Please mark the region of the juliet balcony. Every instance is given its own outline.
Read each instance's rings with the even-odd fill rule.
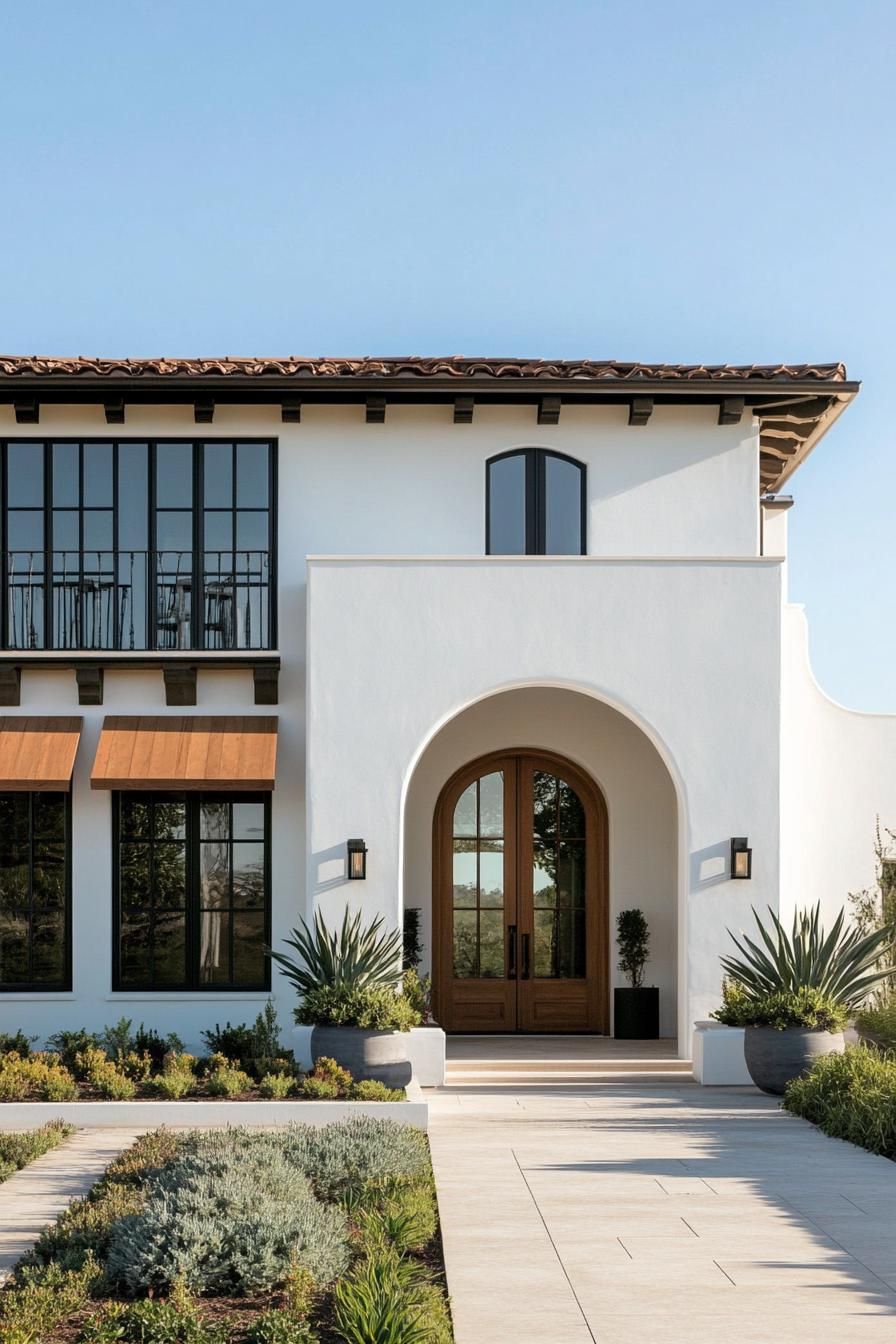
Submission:
[[[274,648],[274,593],[270,552],[262,550],[117,550],[98,551],[7,551],[3,558],[2,648],[8,651],[259,651]]]

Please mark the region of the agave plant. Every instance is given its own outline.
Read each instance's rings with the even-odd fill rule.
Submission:
[[[890,926],[867,933],[857,928],[845,928],[845,910],[840,911],[829,933],[821,926],[820,903],[809,911],[795,912],[791,933],[787,932],[770,906],[772,930],[767,929],[754,908],[753,912],[762,944],[742,934],[740,939],[728,930],[742,958],[722,957],[721,961],[726,977],[740,985],[754,998],[811,988],[851,1010],[859,1007],[874,987],[893,975],[894,968],[890,963],[895,933]],[[887,964],[880,962],[885,955]]]
[[[386,930],[381,916],[362,928],[360,911],[352,917],[346,908],[339,934],[329,931],[320,911],[316,912],[313,929],[304,920],[284,942],[294,949],[299,959],[271,950],[267,953],[280,966],[301,997],[319,989],[356,990],[396,985],[399,978],[402,952],[402,933],[397,930]]]

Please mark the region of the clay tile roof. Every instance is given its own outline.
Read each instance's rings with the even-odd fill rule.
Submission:
[[[586,360],[531,360],[515,358],[419,357],[310,358],[295,356],[276,358],[246,357],[113,359],[79,356],[72,357],[0,355],[0,377],[78,377],[125,378],[155,377],[274,377],[327,379],[336,378],[413,378],[567,379],[635,383],[640,381],[683,382],[696,381],[781,382],[810,380],[828,384],[847,381],[843,363],[794,365],[678,365]]]

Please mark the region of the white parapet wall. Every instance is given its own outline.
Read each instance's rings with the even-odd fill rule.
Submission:
[[[696,1021],[692,1041],[693,1073],[696,1081],[706,1086],[732,1086],[753,1085],[747,1070],[744,1057],[744,1032],[742,1028],[730,1027],[712,1020]]]

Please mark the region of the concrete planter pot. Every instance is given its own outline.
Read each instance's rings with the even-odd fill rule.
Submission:
[[[830,1033],[801,1027],[789,1028],[779,1031],[771,1027],[753,1026],[744,1030],[744,1055],[747,1068],[754,1084],[763,1091],[775,1095],[783,1095],[787,1083],[807,1072],[816,1059],[828,1054],[844,1052],[844,1033]]]
[[[749,1086],[752,1082],[746,1066],[744,1047],[744,1029],[731,1027],[711,1019],[696,1022],[692,1040],[692,1060],[695,1080],[705,1086]]]
[[[311,1034],[311,1052],[313,1061],[322,1056],[335,1059],[338,1064],[349,1070],[355,1081],[376,1080],[391,1088],[405,1088],[411,1080],[412,1070],[408,1057],[407,1033],[325,1025],[315,1025]]]

